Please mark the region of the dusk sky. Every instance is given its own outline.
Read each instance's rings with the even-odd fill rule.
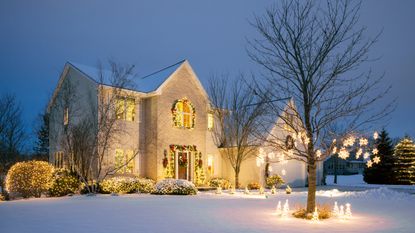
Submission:
[[[253,38],[258,35],[249,23],[253,18],[253,14],[261,14],[275,1],[267,0],[244,1],[238,0],[220,1],[216,0],[196,1],[186,0],[164,1],[87,1],[0,0],[0,93],[15,93],[24,111],[23,117],[29,132],[34,124],[36,117],[44,108],[56,84],[65,62],[70,61],[92,66],[96,65],[98,60],[104,61],[110,58],[123,63],[135,64],[139,77],[187,58],[203,84],[207,79],[212,73],[231,72],[257,72],[259,68],[246,55],[246,38]],[[371,54],[381,59],[370,64],[367,69],[371,68],[378,74],[385,72],[385,85],[392,84],[393,88],[390,98],[398,97],[398,106],[387,127],[393,137],[400,137],[406,134],[415,135],[415,25],[415,1],[370,0],[363,2],[360,23],[368,27],[369,37],[384,29],[379,41],[372,50]]]

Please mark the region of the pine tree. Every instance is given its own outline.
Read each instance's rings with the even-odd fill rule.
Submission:
[[[34,149],[35,153],[33,157],[35,159],[48,161],[49,151],[49,115],[45,112],[41,117],[41,124],[38,130],[37,131],[37,141]]]
[[[380,163],[374,164],[369,168],[366,166],[363,173],[365,182],[373,184],[390,184],[394,183],[394,174],[393,169],[395,161],[393,146],[392,142],[387,132],[383,129],[380,134],[378,139],[376,139],[375,143],[375,147],[378,151],[377,155],[372,153],[371,158],[372,162],[374,157],[377,156],[380,158]]]
[[[405,137],[404,139],[399,142],[395,148],[395,152],[394,154],[396,158],[395,167],[395,175],[397,184],[415,184],[415,145],[409,137]]]

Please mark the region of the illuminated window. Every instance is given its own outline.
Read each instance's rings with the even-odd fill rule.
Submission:
[[[209,174],[212,175],[214,174],[214,162],[213,157],[212,155],[208,155],[207,162],[207,166]]]
[[[134,153],[132,150],[128,150],[116,149],[115,154],[115,169],[119,169],[115,172],[119,174],[130,173],[134,173]]]
[[[135,100],[134,98],[118,97],[116,101],[116,111],[115,109],[116,115],[116,119],[120,119],[130,121],[134,121],[135,119]]]
[[[189,129],[194,128],[195,120],[195,111],[193,105],[185,98],[184,98],[180,100],[177,100],[173,106],[172,110],[173,116],[173,122],[174,126],[187,128]]]
[[[69,121],[69,109],[67,106],[64,110],[63,122],[65,126],[68,125]]]
[[[129,121],[134,121],[135,119],[135,99],[129,98],[127,99],[126,100],[126,120]]]
[[[214,121],[213,114],[209,113],[208,114],[208,130],[212,130],[214,125]]]
[[[125,108],[125,98],[117,98],[116,103],[116,119],[124,119],[125,111],[124,112]]]
[[[57,151],[59,152],[55,152],[55,154],[54,163],[55,167],[59,168],[63,168],[63,152],[61,151]]]

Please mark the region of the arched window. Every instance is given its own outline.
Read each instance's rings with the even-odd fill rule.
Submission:
[[[191,102],[186,99],[188,98],[184,98],[174,102],[172,109],[173,119],[173,124],[175,127],[186,128],[190,129],[194,128],[195,122],[195,109]]]

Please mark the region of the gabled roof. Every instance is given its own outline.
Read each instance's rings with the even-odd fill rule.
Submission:
[[[130,78],[133,82],[133,87],[124,89],[135,91],[146,95],[161,94],[161,91],[166,84],[168,83],[172,76],[176,71],[182,67],[186,67],[191,73],[196,83],[197,87],[206,98],[208,98],[208,96],[200,81],[187,60],[183,60],[181,61],[150,74],[140,78],[134,76]],[[53,103],[60,88],[68,72],[69,68],[76,70],[82,74],[87,78],[93,82],[97,84],[103,84],[107,86],[112,86],[111,82],[112,72],[108,70],[101,70],[95,67],[88,66],[71,62],[67,62],[64,67],[63,71],[60,76],[57,87],[48,105],[48,112]],[[100,77],[102,73],[103,79],[103,83],[101,83]]]
[[[181,61],[169,66],[150,74],[140,78],[136,77],[131,77],[134,83],[132,90],[139,92],[145,93],[154,92],[187,60],[183,60]],[[67,62],[73,67],[93,80],[98,83],[100,82],[100,70],[97,68],[76,63],[72,62]],[[103,78],[104,78],[103,83],[105,85],[111,86],[111,78],[112,72],[107,70],[102,70]]]

